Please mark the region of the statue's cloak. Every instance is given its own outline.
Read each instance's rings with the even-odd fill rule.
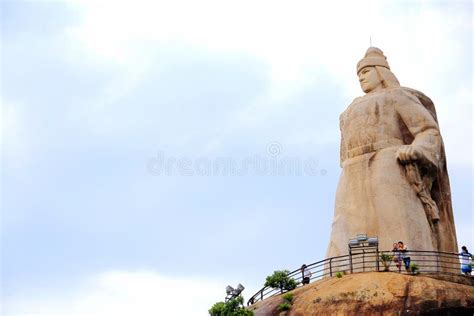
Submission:
[[[458,252],[452,205],[450,185],[447,168],[447,163],[444,144],[440,135],[441,144],[440,155],[433,184],[430,192],[432,198],[438,207],[440,219],[437,225],[436,237],[438,246],[438,251],[451,252]],[[415,96],[420,102],[429,112],[437,123],[439,129],[439,123],[437,119],[436,109],[432,100],[423,93],[417,90],[411,88],[403,87],[403,89]]]

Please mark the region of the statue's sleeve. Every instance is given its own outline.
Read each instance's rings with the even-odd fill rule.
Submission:
[[[439,160],[441,147],[441,139],[438,125],[433,117],[429,112],[416,97],[407,92],[399,89],[394,96],[396,110],[404,124],[405,124],[413,138],[411,145],[417,147],[422,153],[424,157],[432,166],[437,168]]]
[[[339,119],[340,121],[340,131],[341,135],[340,150],[340,165],[342,168],[342,163],[344,162],[347,149],[346,147],[344,138],[343,133],[343,124],[344,120],[343,118],[343,114],[341,114]]]

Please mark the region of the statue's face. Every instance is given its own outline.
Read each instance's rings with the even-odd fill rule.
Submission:
[[[380,79],[375,67],[365,67],[358,73],[360,83],[362,90],[366,93],[383,88],[381,79]]]

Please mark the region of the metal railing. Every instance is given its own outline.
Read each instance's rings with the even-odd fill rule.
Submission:
[[[408,274],[414,273],[410,269],[406,269],[403,258],[410,258],[410,264],[416,264],[418,268],[415,273],[426,274],[451,275],[461,275],[461,271],[459,258],[459,254],[446,252],[428,251],[410,250],[405,252],[395,251],[379,251],[375,249],[373,250],[366,250],[346,255],[329,258],[307,265],[305,269],[311,272],[311,282],[328,277],[333,277],[338,273],[347,274],[376,271],[386,271],[382,261],[380,259],[380,254],[386,254],[394,256],[389,265],[389,271]],[[247,303],[248,306],[267,298],[284,293],[286,290],[277,289],[266,286],[261,289],[250,298]],[[303,277],[301,267],[296,270],[289,272],[288,276],[297,282],[297,287],[302,286],[302,281]]]

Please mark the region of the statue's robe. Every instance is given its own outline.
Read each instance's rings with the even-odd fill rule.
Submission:
[[[379,249],[390,250],[393,243],[402,240],[413,250],[432,250],[457,251],[456,241],[443,145],[431,100],[427,96],[424,101],[419,96],[425,96],[418,91],[406,88],[393,88],[380,90],[355,99],[340,116],[341,142],[340,156],[342,171],[336,195],[335,211],[327,257],[337,256],[347,254],[349,239],[363,233],[379,238]],[[413,145],[422,153],[423,158],[416,162],[430,187],[432,196],[440,209],[440,220],[437,224],[430,223],[420,199],[408,181],[405,168],[397,159],[396,152],[403,145]],[[443,240],[440,232],[447,234]],[[431,105],[432,109],[426,103],[427,99]]]

